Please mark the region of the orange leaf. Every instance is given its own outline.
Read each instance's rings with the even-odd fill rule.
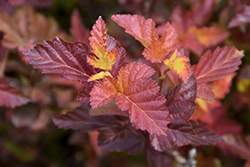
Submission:
[[[108,76],[112,77],[110,73],[111,72],[105,71],[101,71],[101,72],[91,76],[88,80],[88,82],[91,81],[102,79],[106,76]]]
[[[190,68],[190,62],[189,58],[188,58],[184,56],[177,57],[177,50],[175,50],[175,51],[172,55],[170,59],[168,59],[164,60],[164,64],[166,64],[171,70],[175,71],[184,82],[184,83],[188,83],[187,82],[189,78],[191,69]]]
[[[210,47],[218,44],[226,39],[229,35],[230,34],[226,31],[218,27],[205,27],[201,28],[191,27],[193,28],[189,29],[189,33],[194,34],[196,35],[200,43],[206,47]]]
[[[144,17],[137,15],[113,15],[112,18],[114,21],[118,23],[121,27],[125,28],[125,31],[131,35],[143,44],[145,48],[142,54],[146,59],[151,61],[151,62],[155,63],[159,62],[160,63],[163,61],[167,54],[174,50],[175,49],[178,42],[177,35],[172,25],[169,23],[166,24],[166,29],[161,37],[159,38],[158,34],[155,28],[155,22],[151,19],[147,19],[147,21]]]
[[[104,21],[101,17],[99,17],[92,29],[91,33],[91,37],[89,38],[91,47],[92,47],[94,55],[89,55],[87,61],[89,64],[96,68],[99,68],[105,70],[110,70],[112,69],[112,65],[115,63],[118,56],[117,50],[116,49],[110,50],[108,50],[107,41],[108,36],[107,34],[107,30],[105,27],[106,25]]]

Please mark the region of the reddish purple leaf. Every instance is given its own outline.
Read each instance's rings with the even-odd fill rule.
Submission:
[[[88,39],[90,35],[90,31],[86,28],[85,27],[82,22],[82,20],[80,16],[79,11],[75,9],[72,14],[71,19],[71,25],[70,32],[74,37],[76,41],[80,41],[84,43],[88,44]]]
[[[115,141],[105,145],[101,146],[101,148],[105,151],[114,151],[119,152],[127,150],[128,154],[135,154],[143,151],[145,147],[146,141],[145,142],[145,137],[139,132],[132,130],[131,129],[125,138],[121,138]]]
[[[222,48],[219,47],[213,52],[210,50],[205,53],[201,58],[198,64],[192,66],[194,72],[198,87],[202,88],[203,89],[198,89],[198,93],[197,93],[199,98],[208,99],[213,99],[209,96],[213,93],[208,93],[209,89],[205,84],[212,81],[217,80],[233,73],[237,70],[238,70],[239,66],[241,63],[241,58],[244,56],[243,51],[239,51],[234,47],[230,47],[226,46]],[[205,90],[205,93],[201,93],[204,92]]]
[[[128,112],[121,111],[117,106],[114,100],[110,100],[112,101],[107,104],[95,109],[90,109],[89,115],[90,114],[92,116],[108,115],[116,115],[127,116],[128,118],[129,114]]]
[[[229,28],[238,26],[243,24],[248,23],[250,22],[250,5],[243,4],[242,9],[243,10],[241,10],[237,12],[236,11],[236,16],[231,20],[228,26]]]
[[[62,39],[57,37],[52,40],[54,41],[48,41],[50,40],[44,41],[44,45],[40,44],[36,45],[32,50],[26,52],[25,55],[29,57],[30,62],[34,68],[41,68],[43,73],[60,73],[62,78],[70,80],[76,80],[83,84],[88,84],[87,79],[92,75],[96,73],[92,66],[91,66],[86,62],[87,58],[86,56],[90,53],[89,49],[87,45],[80,42],[72,43],[66,42]]]
[[[230,149],[232,153],[236,154],[242,158],[249,160],[250,160],[250,138],[249,134],[248,136],[239,135],[227,134],[229,135],[224,135],[223,138],[224,139],[226,144]]]
[[[189,137],[190,144],[194,146],[207,145],[213,145],[219,142],[222,142],[223,140],[219,135],[211,131],[206,129],[205,127],[194,125],[194,122],[193,124],[193,128],[195,132],[198,135],[195,138],[191,137]]]
[[[89,111],[90,107],[86,106],[82,106],[77,108],[72,111],[65,113],[67,114],[56,115],[58,116],[53,116],[52,119],[54,123],[58,128],[66,130],[67,129],[78,130],[82,130],[80,131],[85,132],[97,130],[103,130],[121,127],[122,121],[127,120],[127,117],[115,116],[95,116],[93,117],[89,115]]]
[[[2,106],[14,108],[14,107],[22,105],[28,103],[30,100],[18,89],[8,84],[4,79],[0,78],[0,106]]]
[[[166,147],[170,148],[174,146],[174,145],[181,146],[186,145],[190,143],[189,138],[191,137],[195,137],[196,135],[189,121],[189,117],[193,114],[196,107],[195,103],[194,102],[196,98],[196,81],[194,77],[194,74],[192,74],[189,79],[187,83],[180,82],[178,86],[171,90],[166,96],[167,101],[166,104],[169,110],[170,123],[168,124],[168,128],[166,132],[168,136],[159,135],[161,136],[151,135],[150,136],[151,144],[155,149],[159,151],[163,151]]]
[[[157,151],[151,147],[150,147],[148,152],[149,152],[148,158],[150,158],[153,166],[156,167],[163,167],[172,166],[175,160],[175,158],[169,153],[165,152],[161,152]]]

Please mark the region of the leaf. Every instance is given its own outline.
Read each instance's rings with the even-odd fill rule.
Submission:
[[[126,14],[122,15],[118,14],[116,15],[112,15],[111,19],[115,21],[120,26],[124,28],[125,28],[125,32],[131,35],[136,39],[141,42],[144,47],[147,47],[150,43],[151,45],[152,41],[158,39],[158,34],[155,28],[155,23],[152,19],[148,19],[146,20],[143,16],[137,15],[132,15]]]
[[[15,12],[14,16],[10,15],[6,12],[0,11],[0,23],[1,25],[0,30],[4,32],[3,44],[6,48],[10,48],[10,49],[18,47],[29,47],[31,39],[35,43],[41,42],[46,39],[52,39],[56,36],[62,37],[64,38],[66,37],[65,33],[61,31],[55,20],[46,18],[46,17],[39,13],[36,13],[32,8],[28,7],[19,7]]]
[[[117,93],[117,83],[115,79],[110,77],[106,77],[101,81],[96,83],[93,88],[91,92],[90,93],[91,98],[90,99],[90,103],[92,107],[93,108],[97,108],[102,106],[106,104],[111,101],[111,100],[115,98],[115,96]]]
[[[232,83],[233,78],[236,76],[236,73],[233,73],[229,75],[218,80],[214,81],[210,84],[210,86],[212,89],[216,97],[216,98],[220,99],[224,99],[227,93],[228,94],[230,92],[230,88]]]
[[[250,160],[250,136],[235,135],[231,134],[226,134],[228,135],[224,135],[223,138],[224,139],[226,144],[230,149],[232,152],[232,153],[236,154],[242,158],[247,159],[245,160]]]
[[[106,76],[108,76],[112,77],[113,76],[109,73],[111,72],[106,71],[102,71],[98,73],[91,76],[88,80],[89,83],[89,81],[93,81],[97,80],[102,79]]]
[[[142,63],[133,62],[125,66],[120,69],[117,82],[114,78],[105,77],[102,82],[96,83],[93,89],[90,94],[92,99],[90,99],[92,108],[96,108],[108,103],[111,100],[115,98],[117,106],[123,111],[129,110],[130,119],[132,123],[142,130],[146,130],[150,133],[155,134],[165,134],[165,128],[167,128],[168,120],[168,110],[164,104],[166,100],[163,95],[158,92],[160,88],[156,82],[151,79],[146,78],[154,74],[155,71],[150,67]]]
[[[193,128],[195,132],[198,135],[194,138],[190,138],[189,141],[190,139],[190,144],[194,146],[207,145],[213,145],[217,143],[222,142],[223,140],[219,135],[211,131],[206,129],[206,128],[201,126],[193,125]]]
[[[175,52],[171,55],[170,59],[165,59],[164,61],[164,65],[165,63],[168,67],[169,68],[177,73],[184,83],[188,83],[187,82],[189,78],[191,69],[190,68],[190,62],[189,58],[188,58],[184,56],[178,56],[177,58],[177,50],[175,50]]]
[[[116,105],[114,100],[110,100],[112,101],[107,104],[95,109],[91,108],[89,113],[91,117],[92,116],[108,115],[116,115],[127,116],[127,117],[129,116],[128,112],[121,111],[117,106],[118,105]]]
[[[87,61],[89,64],[96,68],[99,68],[105,70],[110,70],[112,69],[112,65],[115,63],[118,56],[117,50],[115,48],[111,50],[108,50],[107,44],[107,40],[108,36],[107,33],[107,29],[105,28],[106,24],[105,23],[102,19],[103,18],[99,17],[92,29],[91,33],[91,37],[89,38],[91,47],[92,47],[94,55],[89,55]]]
[[[83,25],[82,20],[80,16],[79,11],[76,9],[75,9],[72,14],[71,17],[71,24],[70,33],[72,34],[76,41],[80,41],[87,44],[88,43],[88,39],[90,35],[90,31]]]
[[[0,106],[2,106],[14,108],[17,106],[19,106],[28,103],[30,100],[18,89],[8,84],[4,79],[0,78]]]
[[[167,136],[159,135],[161,136],[154,135],[150,135],[151,144],[156,150],[161,151],[165,150],[165,147],[171,148],[175,145],[180,146],[186,145],[190,143],[189,138],[195,137],[196,135],[189,121],[190,116],[193,115],[196,106],[194,102],[196,98],[196,81],[194,77],[194,74],[192,74],[189,79],[187,83],[180,82],[178,86],[171,90],[166,96],[167,101],[166,104],[169,110],[170,123],[168,125],[168,129],[166,130]]]
[[[212,81],[217,80],[233,73],[240,67],[238,67],[241,63],[241,58],[244,56],[243,51],[239,51],[234,47],[230,47],[226,46],[222,48],[219,47],[213,52],[209,50],[203,55],[197,65],[192,66],[193,72],[194,70],[195,78],[197,79],[198,89],[198,95],[201,95],[200,91],[206,90],[207,92],[208,88],[204,89],[199,89],[199,86],[200,88],[202,84],[205,84]],[[204,92],[204,96],[197,96],[201,98],[207,99],[206,95]]]
[[[87,57],[86,57],[89,53],[89,49],[87,45],[80,42],[72,43],[66,42],[62,39],[57,37],[52,40],[54,41],[48,41],[50,40],[44,41],[44,45],[40,44],[36,45],[33,49],[24,54],[29,57],[30,62],[34,68],[41,68],[43,73],[61,73],[61,78],[71,80],[76,80],[83,84],[92,84],[87,82],[90,76],[96,73],[92,66],[89,65],[86,61]]]
[[[198,28],[194,27],[190,29],[189,28],[189,33],[194,34],[196,35],[199,41],[203,46],[207,47],[207,48],[218,44],[226,39],[229,35],[229,33],[228,32],[224,30],[219,28],[220,27],[208,27]]]
[[[167,23],[166,25],[166,29],[162,35],[160,39],[155,28],[155,23],[152,19],[148,19],[146,20],[143,16],[137,15],[130,15],[126,14],[128,15],[113,15],[111,18],[116,22],[122,27],[125,28],[125,32],[129,33],[131,35],[136,39],[141,42],[144,46],[145,48],[142,54],[143,54],[146,59],[149,60],[154,63],[159,62],[161,63],[164,59],[168,53],[169,53],[175,49],[178,42],[177,37],[177,35],[174,29],[171,24]]]
[[[69,129],[76,130],[80,130],[83,132],[85,132],[97,130],[104,130],[112,128],[119,128],[121,125],[122,120],[126,120],[127,118],[126,117],[116,116],[95,116],[93,117],[89,115],[89,111],[90,107],[88,106],[83,106],[76,108],[72,111],[65,113],[67,114],[62,114],[51,117],[54,123],[58,128],[66,130]]]
[[[120,138],[114,142],[110,142],[109,144],[102,145],[101,148],[102,150],[107,151],[114,151],[119,152],[127,150],[128,152],[128,154],[136,154],[143,151],[145,147],[146,141],[145,142],[145,137],[139,132],[132,130],[131,129],[125,138]],[[124,144],[125,143],[127,144]]]
[[[241,5],[243,6],[243,9],[237,12],[236,13],[235,17],[231,20],[228,26],[230,28],[238,26],[243,24],[248,23],[250,22],[250,5],[245,4]]]
[[[176,49],[178,43],[178,39],[177,34],[174,29],[172,25],[170,23],[166,23],[166,28],[164,32],[160,38],[157,38],[157,40],[153,39],[151,43],[145,48],[142,54],[146,59],[151,61],[151,62],[155,63],[159,62],[160,63],[163,61],[167,54]]]

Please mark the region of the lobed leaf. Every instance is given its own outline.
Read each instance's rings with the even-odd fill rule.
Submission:
[[[250,5],[245,4],[241,5],[243,6],[243,9],[237,12],[236,13],[235,17],[231,20],[228,26],[230,28],[238,26],[243,24],[248,23],[250,22]]]
[[[41,42],[45,39],[53,39],[56,35],[62,37],[66,37],[65,33],[61,31],[58,25],[55,21],[56,20],[46,18],[46,17],[39,13],[35,12],[32,8],[28,7],[18,7],[13,16],[3,11],[0,11],[0,23],[1,25],[0,30],[4,32],[4,34],[3,45],[7,48],[25,47],[29,48],[31,46],[29,46],[31,42],[29,41],[35,42],[33,43]]]
[[[197,78],[198,90],[198,97],[205,99],[212,99],[209,97],[207,97],[206,93],[202,93],[205,89],[205,91],[209,90],[209,88],[205,88],[204,85],[205,84],[212,81],[217,80],[233,73],[240,67],[238,67],[241,63],[241,58],[244,56],[243,51],[239,51],[234,47],[230,46],[232,47],[224,46],[226,47],[220,48],[218,47],[214,52],[210,51],[207,51],[201,58],[198,64],[193,66],[192,67],[192,68],[194,72],[196,80]],[[202,85],[203,89],[199,89]]]
[[[156,82],[146,77],[152,76],[155,71],[150,67],[142,63],[133,62],[125,66],[120,69],[117,82],[114,78],[109,77],[105,77],[101,82],[96,83],[93,89],[90,94],[91,96],[91,107],[96,108],[108,103],[111,100],[115,98],[117,105],[122,111],[129,110],[130,119],[132,123],[142,130],[146,130],[150,133],[155,134],[165,134],[165,129],[167,128],[168,120],[168,109],[164,104],[166,100],[162,94],[158,93],[160,88]]]
[[[96,83],[93,88],[91,92],[90,93],[91,98],[90,99],[90,103],[92,107],[92,108],[96,108],[101,107],[101,106],[106,104],[112,100],[113,98],[114,100],[116,93],[117,95],[117,91],[118,85],[117,87],[117,82],[114,78],[110,77],[106,77],[101,81]]]
[[[93,81],[97,80],[102,79],[106,76],[108,76],[112,77],[110,73],[111,72],[106,71],[102,71],[98,73],[91,76],[88,80],[89,83],[89,81]]]
[[[4,79],[0,78],[0,106],[2,106],[14,108],[17,106],[19,106],[28,103],[30,100],[18,89],[8,84]]]
[[[91,65],[96,68],[99,68],[105,70],[110,70],[112,69],[112,65],[115,63],[118,56],[117,50],[115,48],[111,50],[108,50],[107,41],[108,36],[107,33],[107,29],[105,28],[106,24],[105,23],[102,19],[103,18],[99,17],[92,29],[91,33],[90,31],[91,37],[88,39],[90,40],[90,44],[93,50],[93,53],[96,55],[88,55],[88,57],[87,62]]]
[[[186,84],[182,82],[169,92],[166,96],[167,101],[166,104],[169,110],[170,123],[168,124],[168,128],[166,132],[168,136],[159,135],[161,136],[154,135],[150,135],[151,144],[156,150],[161,151],[165,150],[165,147],[171,148],[175,145],[180,146],[186,145],[190,143],[189,137],[190,138],[195,137],[196,135],[189,121],[190,116],[193,115],[196,106],[194,102],[196,98],[196,91],[197,93],[196,85],[196,81],[193,73]]]
[[[148,60],[149,60],[154,63],[159,62],[161,63],[164,59],[168,53],[169,53],[175,49],[178,42],[177,37],[177,35],[174,29],[171,24],[167,23],[166,25],[166,29],[160,38],[159,37],[157,32],[155,28],[155,23],[152,19],[148,19],[146,20],[143,16],[137,15],[113,15],[112,18],[117,24],[126,29],[124,30],[131,35],[143,44],[145,48],[142,54]]]
[[[74,40],[80,41],[87,44],[88,43],[88,39],[90,35],[90,31],[83,25],[82,20],[81,18],[78,10],[74,10],[71,16],[71,25],[70,32],[73,36],[76,39]]]
[[[132,129],[127,132],[128,133],[125,138],[120,138],[113,142],[111,142],[107,144],[101,146],[102,150],[107,151],[114,151],[119,152],[127,150],[128,152],[128,154],[136,154],[143,151],[145,147],[146,141],[144,136],[140,133],[136,131],[131,128]],[[125,143],[127,144],[124,144]]]
[[[230,34],[226,31],[217,27],[208,27],[198,28],[194,27],[190,29],[189,28],[189,33],[194,34],[196,35],[199,41],[203,46],[207,47],[207,48],[218,44],[226,39],[229,35]]]
[[[65,113],[67,114],[62,114],[51,117],[54,123],[58,128],[66,130],[67,129],[78,130],[82,130],[80,131],[85,132],[97,130],[103,130],[115,128],[119,128],[123,119],[124,121],[128,118],[125,117],[117,116],[91,116],[89,115],[89,111],[90,107],[88,106],[83,106],[76,108],[72,111]]]
[[[155,23],[152,19],[148,19],[146,20],[143,16],[137,15],[123,14],[125,15],[116,14],[118,15],[112,15],[111,19],[115,21],[118,25],[124,28],[125,28],[125,32],[131,35],[136,39],[141,42],[144,47],[146,47],[154,41],[158,39],[158,34],[155,28]]]
[[[223,138],[225,141],[225,143],[230,149],[234,154],[236,154],[242,158],[249,160],[250,160],[250,138],[249,134],[248,136],[239,135],[227,134],[228,135],[224,135]]]
[[[62,78],[70,80],[76,80],[83,84],[88,84],[86,85],[92,84],[87,82],[90,76],[96,73],[92,66],[87,63],[87,57],[86,57],[89,53],[89,49],[87,45],[80,42],[72,43],[66,42],[62,39],[57,37],[52,40],[54,41],[48,41],[50,40],[44,41],[44,45],[40,44],[36,45],[32,50],[26,52],[25,55],[29,57],[30,62],[34,68],[41,68],[43,73],[60,73]]]

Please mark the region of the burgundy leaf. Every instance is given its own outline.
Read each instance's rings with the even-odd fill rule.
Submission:
[[[127,138],[122,138],[108,144],[101,146],[101,148],[105,151],[114,151],[119,152],[127,150],[128,154],[135,154],[143,151],[145,147],[145,137],[140,133],[136,131],[133,131],[131,130],[126,137]]]
[[[152,165],[155,167],[163,167],[172,166],[174,162],[175,158],[170,154],[166,152],[161,152],[157,151],[151,147],[150,148],[149,155],[148,155],[152,162]]]
[[[196,81],[193,74],[192,73],[187,83],[180,82],[178,86],[171,90],[166,96],[167,100],[166,104],[169,110],[170,123],[168,124],[168,128],[166,132],[168,136],[159,135],[161,136],[154,135],[150,135],[151,144],[156,150],[161,151],[165,150],[165,147],[171,148],[175,145],[180,146],[186,145],[190,143],[189,137],[190,138],[194,138],[196,135],[189,121],[190,116],[194,113],[196,106],[194,102],[196,98],[196,91],[197,93],[196,85]]]
[[[129,116],[128,112],[121,111],[117,106],[114,100],[110,100],[112,101],[107,104],[95,109],[90,109],[89,115],[90,114],[92,116],[108,115],[114,115]]]
[[[79,11],[75,9],[72,14],[71,19],[71,25],[70,32],[74,37],[77,40],[75,41],[80,41],[84,43],[88,44],[88,39],[90,35],[90,31],[86,28],[85,27],[82,22],[82,20],[80,16]]]
[[[58,116],[53,116],[52,119],[54,123],[58,128],[63,129],[82,130],[80,131],[85,132],[97,130],[104,130],[112,128],[118,128],[122,125],[121,124],[122,121],[127,119],[127,117],[115,116],[95,116],[93,117],[89,115],[89,111],[90,107],[86,106],[82,106],[77,108],[72,111],[65,113],[67,114],[56,115]]]
[[[89,54],[89,49],[87,45],[80,42],[72,43],[66,42],[62,39],[57,37],[52,40],[54,41],[48,41],[50,40],[44,41],[44,45],[40,44],[36,45],[32,50],[26,52],[25,55],[29,57],[30,63],[36,68],[41,68],[43,73],[60,73],[62,78],[70,80],[76,80],[84,84],[88,84],[87,79],[92,75],[96,73],[93,68],[86,62],[87,58],[86,56]]]
[[[240,9],[240,11],[236,13],[236,15],[230,22],[228,26],[229,28],[238,26],[242,24],[249,23],[250,21],[250,5],[243,4],[243,7],[241,11]]]
[[[249,134],[248,136],[239,135],[227,134],[229,135],[224,135],[223,138],[224,139],[226,144],[230,149],[232,153],[236,154],[242,158],[249,160],[250,160],[250,138]]]
[[[206,129],[205,127],[199,126],[198,126],[193,123],[193,128],[195,132],[198,135],[194,138],[195,137],[188,137],[191,145],[197,146],[204,145],[213,145],[219,142],[222,142],[223,140],[219,135],[211,131]]]
[[[120,127],[107,129],[105,130],[100,130],[100,132],[98,136],[98,145],[101,146],[108,144],[112,142],[126,138],[129,133],[131,133],[130,130],[131,132],[130,128],[132,128],[127,126],[121,125]]]
[[[18,89],[8,84],[4,79],[0,78],[0,106],[2,106],[14,108],[14,107],[22,105],[28,103],[30,100]]]

